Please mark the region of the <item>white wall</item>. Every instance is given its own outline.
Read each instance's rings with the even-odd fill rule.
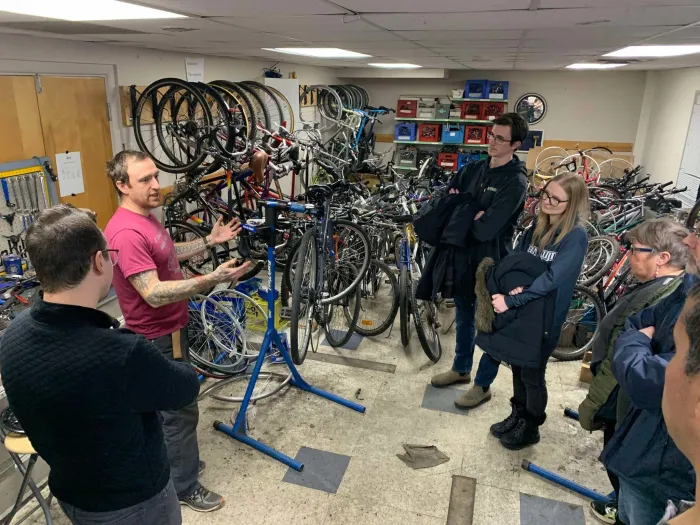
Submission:
[[[643,111],[648,111],[649,115],[648,124],[644,130],[639,130],[645,134],[644,149],[636,162],[644,165],[644,171],[651,176],[653,181],[676,181],[683,153],[696,91],[700,90],[700,67],[684,69],[648,72],[647,93]]]
[[[369,92],[372,105],[384,105],[395,108],[399,95],[436,95],[449,96],[453,88],[463,88],[465,79],[488,79],[509,81],[509,109],[513,110],[517,98],[528,92],[540,93],[545,99],[548,106],[547,114],[541,122],[533,125],[533,129],[544,130],[544,139],[565,140],[631,142],[635,141],[645,88],[645,71],[615,72],[535,71],[453,71],[450,79],[443,80],[433,79],[357,79],[353,82],[366,88]],[[393,133],[394,121],[386,117],[379,132]]]

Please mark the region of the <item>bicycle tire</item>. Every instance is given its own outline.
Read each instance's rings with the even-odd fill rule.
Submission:
[[[401,342],[404,347],[408,347],[410,340],[410,315],[411,307],[410,303],[411,299],[410,295],[411,291],[409,290],[410,284],[408,277],[408,271],[405,266],[400,269],[399,284],[399,307],[400,329]]]
[[[165,78],[154,82],[145,88],[138,101],[134,114],[134,131],[135,139],[140,150],[148,154],[159,169],[173,173],[181,173],[193,170],[206,158],[206,151],[201,151],[188,162],[180,164],[180,160],[176,160],[169,155],[170,151],[163,145],[165,141],[161,127],[162,123],[162,109],[164,105],[165,95],[172,93],[174,89],[182,89],[192,94],[204,111],[204,117],[210,127],[212,123],[212,115],[208,111],[208,107],[200,92],[190,84],[181,80],[173,78]],[[154,98],[158,98],[159,94],[163,94],[156,107],[151,109],[151,114],[156,131],[156,136],[161,150],[170,159],[171,163],[167,164],[153,151],[147,145],[142,132],[142,126],[149,123],[142,123],[145,106]],[[165,94],[161,93],[167,87]]]
[[[219,261],[216,249],[213,247],[206,250],[204,253],[209,255],[200,260],[201,256],[198,255],[184,261],[180,261],[180,265],[190,273],[190,275],[185,274],[185,278],[204,275],[210,273],[219,266]],[[206,234],[203,230],[183,221],[172,221],[166,223],[165,227],[174,243],[181,242],[189,242],[197,239],[190,239],[187,235],[204,240],[206,245]]]
[[[250,101],[238,92],[232,89],[228,89],[222,85],[213,82],[208,84],[214,89],[218,91],[232,110],[232,119],[235,124],[244,128],[249,141],[254,141],[257,131],[254,121],[254,113]]]
[[[321,300],[322,305],[328,304],[337,301],[355,289],[365,274],[369,265],[371,258],[370,242],[367,233],[359,225],[344,219],[336,219],[333,221],[334,229],[334,236],[337,227],[342,226],[345,230],[353,231],[357,238],[362,244],[362,253],[358,253],[352,252],[344,254],[336,254],[339,258],[340,264],[349,263],[355,266],[358,270],[357,276],[349,286],[337,294]]]
[[[253,81],[244,81],[243,84],[257,91],[263,101],[268,112],[268,116],[270,123],[270,131],[276,131],[278,126],[283,126],[284,115],[281,103],[272,91],[266,85]]]
[[[604,316],[605,309],[597,294],[589,288],[577,284],[574,288],[574,295],[572,298],[572,304],[574,301],[574,297],[578,293],[586,297],[590,301],[595,312],[595,329],[593,333],[586,343],[579,348],[574,348],[571,350],[563,350],[562,347],[557,346],[553,352],[552,357],[560,361],[571,361],[581,359],[590,348],[599,328],[601,322]],[[562,328],[562,333],[566,328],[566,320]]]
[[[437,308],[434,302],[430,301],[421,301],[414,298],[412,301],[414,322],[418,339],[427,357],[434,363],[440,360],[442,353],[442,349],[438,329],[439,325],[437,319]],[[423,321],[425,312],[427,325]],[[422,311],[421,307],[428,308]]]
[[[619,191],[615,188],[611,186],[607,185],[599,185],[597,186],[590,186],[589,191],[594,197],[598,199],[605,198],[613,200],[622,200],[623,198]]]
[[[399,308],[399,298],[398,281],[388,265],[378,259],[373,259],[363,280],[358,287],[360,298],[360,316],[356,325],[355,331],[359,334],[366,337],[377,336],[389,329],[394,322]],[[377,301],[378,305],[372,304],[370,297],[377,297],[378,290],[388,286],[387,296],[389,303],[388,309],[384,301]],[[368,315],[364,313],[371,310],[377,312],[385,311],[387,315],[378,321],[367,319]]]
[[[358,288],[355,288],[350,294],[342,298],[337,302],[324,306],[324,317],[325,321],[324,326],[327,341],[333,347],[340,347],[346,344],[350,339],[355,330],[360,311],[360,297]],[[340,329],[330,326],[332,322],[334,314],[336,314],[335,309],[341,307],[342,316],[341,320],[345,320],[345,325]],[[337,277],[344,279],[354,278],[354,275],[344,277],[344,272]],[[356,273],[358,270],[351,265],[348,269]],[[339,283],[340,286],[345,286],[345,283]]]
[[[581,286],[592,286],[605,276],[613,266],[617,260],[620,250],[620,246],[616,238],[612,236],[603,235],[590,238],[588,242],[587,255],[594,245],[598,243],[607,243],[610,247],[611,254],[606,258],[606,262],[593,275],[581,280],[578,284]],[[584,259],[585,264],[586,259]]]
[[[698,221],[700,217],[700,200],[698,200],[693,206],[690,211],[685,224],[688,229],[692,232],[696,231],[695,226]]]
[[[264,102],[256,90],[255,90],[250,86],[240,82],[235,84],[250,96],[259,121],[266,130],[270,131],[271,129],[270,115]]]
[[[254,141],[259,138],[261,135],[257,128],[258,115],[252,99],[249,95],[248,91],[242,89],[235,83],[224,80],[217,80],[209,83],[227,91],[236,98],[244,101],[249,113],[249,131],[248,136],[249,140]]]
[[[295,132],[295,116],[291,105],[289,101],[285,95],[281,92],[275,88],[271,86],[266,86],[275,96],[280,104],[282,108],[285,121],[284,127],[291,132]]]
[[[312,325],[314,321],[314,303],[311,299],[309,291],[315,286],[317,258],[315,232],[313,228],[304,233],[300,243],[299,252],[302,256],[298,261],[299,268],[295,273],[292,294],[292,301],[290,327],[290,354],[293,362],[297,365],[301,365],[305,360],[311,339]],[[308,290],[304,290],[303,270],[309,260],[312,282],[305,283]],[[305,326],[306,330],[300,341],[299,334],[300,322]]]

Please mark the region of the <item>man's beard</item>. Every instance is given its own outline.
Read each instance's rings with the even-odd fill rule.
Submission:
[[[688,258],[686,265],[686,272],[700,277],[700,267],[698,264],[698,262],[692,253]]]

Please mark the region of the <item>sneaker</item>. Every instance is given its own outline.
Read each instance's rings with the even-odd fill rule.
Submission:
[[[515,428],[521,416],[522,409],[520,405],[517,405],[511,401],[512,411],[510,415],[504,420],[491,426],[490,429],[490,433],[495,437],[499,439],[506,434]]]
[[[520,450],[528,446],[536,444],[540,441],[539,426],[535,423],[528,421],[522,417],[520,417],[514,428],[500,438],[500,443],[506,448],[510,450]]]
[[[224,500],[222,496],[208,490],[202,484],[189,496],[180,500],[180,505],[185,505],[198,512],[209,512],[217,510],[223,506]]]
[[[614,525],[617,521],[617,500],[605,501],[591,501],[590,504],[593,516],[600,521],[607,524]]]
[[[467,384],[471,382],[471,376],[470,372],[460,373],[450,370],[432,377],[431,382],[432,386],[440,388],[449,386],[453,384],[463,383]]]
[[[464,409],[473,409],[484,403],[488,402],[492,396],[490,389],[489,387],[485,392],[481,386],[473,385],[470,390],[460,396],[454,403],[457,408]]]
[[[198,475],[201,475],[204,471],[206,468],[206,462],[201,460],[199,462]]]

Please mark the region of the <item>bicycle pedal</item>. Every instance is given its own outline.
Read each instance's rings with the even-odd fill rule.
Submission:
[[[280,315],[280,319],[287,320],[291,320],[291,308],[289,307],[281,307],[279,315]]]

